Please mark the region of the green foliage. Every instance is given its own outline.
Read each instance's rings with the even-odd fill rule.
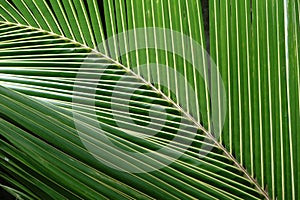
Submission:
[[[4,183],[3,188],[16,196],[25,199],[152,199],[298,199],[300,190],[299,149],[300,91],[299,52],[300,24],[299,1],[283,0],[274,1],[248,0],[209,0],[209,38],[205,33],[201,2],[196,0],[155,1],[147,0],[72,0],[2,0],[0,6],[0,175]],[[148,27],[156,27],[173,30],[183,34],[180,40],[171,33],[146,31],[132,36],[125,31]],[[194,42],[210,49],[210,53],[223,80],[214,77],[214,62],[209,62],[206,53],[194,50],[199,48]],[[124,172],[125,167],[105,163],[115,159],[132,167],[133,171],[140,171],[149,166],[150,172],[138,173]],[[213,105],[215,101],[219,105],[218,116],[225,116],[224,128],[219,131],[218,126],[222,119],[215,123]],[[140,160],[126,152],[137,153],[158,151],[155,158],[147,154]],[[112,149],[97,134],[104,134],[118,149]],[[158,47],[170,45],[174,51],[180,49],[182,56]],[[222,81],[225,87],[227,102],[222,101]],[[152,48],[135,49],[141,43]],[[91,152],[87,146],[92,146],[96,152]],[[199,73],[194,66],[202,66]],[[184,40],[184,35],[190,37],[190,41]],[[224,103],[227,112],[221,108]],[[180,77],[184,77],[185,81],[180,81]]]

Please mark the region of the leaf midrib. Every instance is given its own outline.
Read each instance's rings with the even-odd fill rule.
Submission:
[[[268,200],[270,199],[267,192],[263,189],[261,187],[259,184],[248,172],[236,159],[233,155],[231,155],[228,151],[222,144],[218,142],[216,138],[197,121],[188,113],[181,107],[166,95],[160,90],[155,87],[154,85],[147,81],[142,77],[137,74],[129,68],[125,66],[119,62],[113,59],[107,55],[102,53],[101,52],[86,45],[78,42],[72,39],[66,37],[62,35],[57,34],[53,32],[30,26],[4,21],[0,21],[3,23],[9,25],[14,25],[20,27],[25,27],[27,28],[36,30],[59,38],[69,41],[74,44],[84,48],[90,51],[86,54],[92,53],[97,55],[97,54],[101,56],[116,65],[123,68],[127,73],[129,73],[141,81],[146,85],[148,86],[154,91],[161,95],[162,98],[168,101],[177,109],[189,120],[198,128],[202,131],[216,144],[218,148],[222,150],[227,157],[232,161],[237,168],[241,170],[250,181],[251,182],[255,185],[258,191]]]

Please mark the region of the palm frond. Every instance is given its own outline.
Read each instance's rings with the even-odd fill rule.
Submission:
[[[298,138],[300,111],[299,37],[300,29],[299,2],[284,0],[275,1],[243,0],[209,1],[209,30],[205,30],[201,2],[196,0],[157,1],[143,0],[139,1],[127,0],[76,0],[72,1],[62,0],[3,0],[0,4],[0,59],[1,129],[1,179],[11,185],[3,187],[13,194],[35,199],[40,198],[54,199],[67,198],[101,199],[110,198],[151,198],[250,199],[298,199],[300,187],[299,152],[299,142]],[[200,46],[209,48],[211,61]],[[147,173],[127,173],[131,170],[137,172],[152,171]],[[142,153],[144,157],[134,157],[135,153]],[[215,75],[220,72],[222,79]]]

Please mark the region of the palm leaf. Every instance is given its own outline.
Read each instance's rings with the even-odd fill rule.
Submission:
[[[198,46],[186,40],[184,34],[205,47],[204,29],[200,1],[95,1],[51,1],[2,1],[0,5],[1,86],[0,90],[1,96],[1,178],[10,186],[5,188],[12,193],[27,198],[57,199],[66,198],[102,199],[107,198],[142,198],[255,199],[268,198],[297,199],[299,184],[297,136],[299,113],[299,55],[298,51],[299,33],[299,7],[298,2],[233,1],[210,1],[210,53],[220,71],[227,92],[228,102],[222,101],[222,80],[217,77],[213,62],[207,62],[207,55],[201,51],[194,51]],[[213,110],[214,103],[221,106],[225,102],[228,112],[223,131],[219,127],[226,113],[224,109]],[[140,31],[136,28],[159,27],[176,31],[180,33],[163,31]],[[180,50],[182,57],[159,47],[169,45],[174,50]],[[136,158],[134,153],[154,152],[160,153]],[[104,134],[118,149],[112,148],[98,133]],[[135,50],[141,43],[150,48]],[[200,72],[195,70],[194,65],[201,65]],[[152,171],[145,173],[127,173],[131,170],[140,172]],[[159,65],[172,66],[164,69]],[[179,81],[181,76],[185,78],[184,82]],[[190,58],[190,62],[181,58]]]
[[[227,90],[228,102],[228,120],[224,127],[222,134],[224,145],[246,168],[268,192],[271,198],[286,199],[297,199],[299,195],[296,188],[300,186],[297,180],[299,176],[297,160],[299,151],[297,142],[299,113],[299,60],[298,44],[299,24],[296,19],[299,14],[294,1],[224,1],[220,2],[214,1],[211,9],[216,9],[215,16],[215,20],[211,20],[212,31],[211,46],[212,55],[220,69]]]

